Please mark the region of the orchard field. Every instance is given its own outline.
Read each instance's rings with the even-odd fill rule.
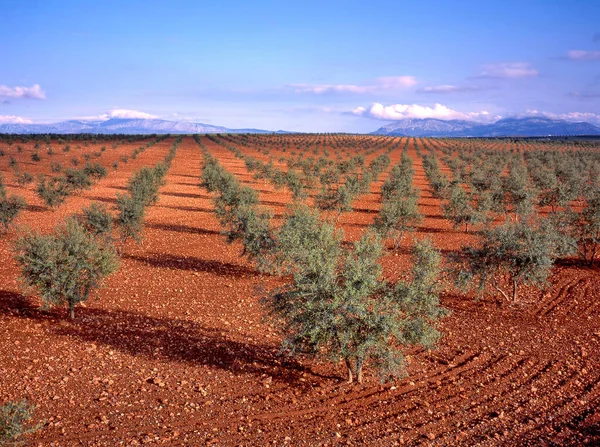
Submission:
[[[0,405],[25,399],[35,408],[30,423],[40,427],[23,438],[31,445],[49,446],[188,445],[275,445],[279,446],[356,445],[531,445],[598,445],[600,441],[600,274],[595,259],[600,239],[600,144],[592,142],[495,139],[421,139],[358,135],[228,135],[184,136],[0,136],[1,206],[18,209],[0,240]],[[37,231],[47,234],[71,216],[79,216],[94,203],[114,220],[114,227],[98,237],[115,245],[119,265],[70,316],[68,306],[43,307],[39,288],[25,288],[15,242]],[[393,320],[386,320],[368,346],[371,354],[330,357],[300,353],[307,341],[287,337],[299,326],[283,324],[290,309],[278,307],[280,299],[296,300],[325,270],[331,260],[335,286],[347,292],[352,278],[369,278],[384,285],[360,312],[376,317],[380,299],[403,296],[380,312],[399,306],[404,338],[386,330]],[[139,222],[126,218],[127,205],[135,198],[132,180],[145,168],[159,179],[138,213]],[[298,242],[283,230],[292,226],[297,215],[301,235],[319,235],[314,248],[292,256],[281,247]],[[337,347],[320,339],[315,342],[316,354],[332,353]],[[370,321],[352,336],[374,332]],[[416,264],[427,270],[422,285]],[[325,240],[338,258],[322,247]]]

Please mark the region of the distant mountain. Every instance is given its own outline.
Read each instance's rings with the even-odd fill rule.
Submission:
[[[155,119],[136,119],[114,118],[104,121],[91,121],[73,120],[50,124],[6,124],[0,125],[0,133],[15,133],[20,134],[43,133],[56,133],[60,134],[81,133],[108,134],[185,134],[208,133],[273,133],[272,131],[257,129],[231,129],[224,127],[198,123],[180,122]],[[275,133],[285,133],[285,131],[278,131]]]
[[[527,117],[523,118],[505,118],[492,123],[480,123],[472,121],[460,120],[420,119],[407,119],[396,121],[378,129],[372,133],[378,135],[428,137],[486,137],[509,136],[536,136],[579,135],[600,135],[600,127],[584,122],[573,122],[542,117]]]

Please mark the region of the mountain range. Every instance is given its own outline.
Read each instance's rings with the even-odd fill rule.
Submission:
[[[113,118],[108,120],[100,121],[71,120],[50,124],[0,124],[0,133],[30,134],[35,133],[43,134],[50,133],[62,134],[83,133],[106,134],[178,134],[233,133],[272,133],[272,131],[257,129],[230,129],[225,127],[199,123],[181,122],[156,119]]]
[[[492,123],[485,123],[463,120],[443,120],[430,118],[420,119],[406,119],[395,121],[371,133],[377,135],[426,137],[489,137],[512,136],[535,136],[600,135],[600,127],[584,122],[574,122],[537,116],[520,118],[505,118]],[[108,134],[183,134],[226,133],[289,133],[285,131],[271,131],[259,129],[235,129],[200,123],[182,122],[152,119],[113,118],[108,120],[100,121],[71,120],[50,124],[0,124],[0,133],[30,134],[37,133],[43,134],[48,133],[64,134],[83,133]]]
[[[600,127],[584,122],[574,122],[537,116],[535,117],[513,118],[505,118],[492,123],[482,123],[464,120],[443,120],[430,118],[422,119],[407,119],[396,121],[380,128],[372,133],[378,135],[426,137],[489,137],[512,136],[552,136],[575,135],[600,135]]]

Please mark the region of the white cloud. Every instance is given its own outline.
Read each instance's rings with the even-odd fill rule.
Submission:
[[[0,115],[0,124],[30,124],[33,122],[29,119],[16,116],[4,115]]]
[[[561,119],[569,121],[580,122],[591,122],[595,123],[600,124],[600,114],[593,113],[589,112],[577,112],[559,113],[555,113],[543,111],[539,111],[534,109],[535,110],[527,110],[525,114],[527,116],[541,116],[549,118],[557,119]]]
[[[143,112],[134,110],[122,109],[113,109],[107,113],[109,118],[124,118],[147,119],[153,119],[158,118],[158,116]]]
[[[409,88],[418,83],[414,76],[396,76],[394,77],[383,77],[377,78],[375,82],[371,85],[341,84],[294,84],[288,85],[297,93],[311,93],[315,94],[334,93],[354,93],[358,94],[371,93]]]
[[[17,99],[21,98],[36,99],[46,99],[45,93],[41,88],[39,84],[36,84],[31,87],[23,87],[19,86],[15,87],[11,87],[0,85],[0,97]]]
[[[520,62],[514,63],[502,63],[483,65],[481,74],[478,77],[489,78],[520,79],[530,77],[535,77],[539,75],[538,70],[533,67],[530,63]]]
[[[352,114],[360,116],[367,116],[373,118],[384,120],[399,120],[413,118],[419,119],[428,118],[433,118],[445,120],[457,119],[470,120],[487,120],[492,119],[488,111],[463,113],[449,108],[441,104],[437,103],[432,107],[415,104],[396,104],[385,106],[379,103],[373,103],[369,109],[362,107],[358,107],[353,110]]]
[[[114,109],[100,115],[79,117],[77,119],[89,121],[104,121],[108,120],[112,118],[135,119],[155,119],[160,117],[148,113],[134,110],[126,109]]]
[[[600,51],[573,50],[567,51],[567,59],[574,61],[600,61]]]

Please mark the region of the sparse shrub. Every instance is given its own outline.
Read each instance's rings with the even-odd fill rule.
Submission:
[[[29,184],[33,182],[35,180],[34,179],[33,175],[27,172],[25,172],[17,174],[16,178],[17,182],[20,186],[24,186]]]
[[[69,189],[72,191],[82,190],[91,188],[92,184],[92,180],[85,170],[69,168],[64,171],[64,181]]]
[[[105,167],[98,163],[91,163],[89,162],[84,166],[83,170],[87,175],[97,180],[101,179],[107,176],[108,172]]]
[[[89,207],[82,210],[82,216],[81,220],[83,225],[87,231],[95,235],[109,238],[112,236],[113,224],[113,218],[105,206],[94,201]]]
[[[57,173],[61,173],[63,170],[64,169],[61,163],[52,163],[51,168],[52,172]]]
[[[71,320],[75,317],[75,304],[86,301],[94,290],[99,287],[103,279],[118,268],[118,258],[112,244],[97,239],[86,231],[84,227],[75,219],[69,219],[59,225],[52,234],[44,235],[34,232],[21,236],[15,244],[15,259],[21,268],[23,280],[27,286],[33,288],[40,296],[45,306],[52,306],[66,304],[69,309]]]
[[[31,156],[31,160],[35,162],[37,162],[41,161],[41,158],[38,152],[34,152]]]
[[[33,415],[34,407],[30,406],[26,400],[18,402],[8,402],[0,407],[0,446],[14,446],[23,444],[21,438],[26,435],[37,431],[40,427],[40,425],[27,426]]]
[[[3,182],[2,176],[0,174],[0,223],[5,231],[8,231],[11,224],[26,206],[25,199],[20,196],[14,195],[8,196],[6,189]]]
[[[36,186],[36,193],[49,208],[53,209],[63,203],[66,198],[70,195],[70,190],[68,185],[63,177],[55,178],[48,178],[41,175]]]

